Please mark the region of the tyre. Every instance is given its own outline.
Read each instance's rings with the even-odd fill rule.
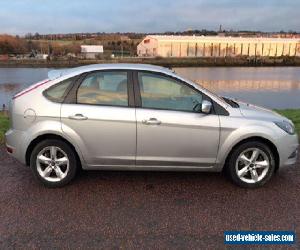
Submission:
[[[71,147],[66,143],[62,141],[53,139],[48,139],[37,144],[33,150],[30,159],[30,166],[36,178],[43,183],[46,187],[61,187],[65,185],[71,181],[75,176],[78,166],[75,153]]]
[[[229,157],[228,163],[226,167],[227,172],[230,179],[236,184],[241,187],[252,188],[260,187],[267,183],[270,179],[274,173],[275,167],[275,161],[274,156],[270,149],[266,144],[259,142],[252,141],[250,142],[246,142],[234,148],[232,152]]]

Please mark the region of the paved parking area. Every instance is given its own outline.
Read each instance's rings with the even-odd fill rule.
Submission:
[[[35,181],[29,169],[7,156],[3,147],[0,146],[0,248],[57,248],[150,249],[224,249],[223,234],[224,230],[293,230],[300,237],[300,164],[280,172],[264,188],[252,190],[241,189],[233,185],[221,174],[198,173],[119,172],[83,172],[67,187],[59,189],[47,189]],[[290,248],[295,249],[300,247],[299,243]]]

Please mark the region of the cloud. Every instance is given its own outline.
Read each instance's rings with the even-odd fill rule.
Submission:
[[[45,1],[33,0],[16,0],[14,1],[6,1],[2,3],[0,11],[0,33],[24,34],[28,32],[51,33],[84,32],[115,32],[119,31],[146,32],[153,32],[185,30],[189,28],[200,29],[204,28],[217,30],[221,23],[224,28],[228,29],[277,31],[282,30],[294,30],[299,31],[300,23],[298,16],[298,12],[300,5],[300,1],[288,0],[262,0],[220,0],[216,1],[206,0],[157,0],[147,1],[143,0],[137,1],[123,0],[105,1],[88,0],[84,1],[78,0],[69,1],[65,0],[57,1],[43,0]]]

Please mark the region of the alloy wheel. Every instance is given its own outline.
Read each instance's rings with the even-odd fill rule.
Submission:
[[[66,153],[60,148],[56,146],[48,146],[50,147],[46,147],[39,152],[37,156],[36,161],[37,170],[40,176],[44,179],[50,182],[58,182],[64,179],[67,175],[69,171],[69,159]]]
[[[268,157],[265,152],[258,148],[249,148],[245,150],[238,156],[236,163],[235,169],[237,175],[240,180],[246,183],[256,183],[261,181],[267,174],[270,168],[270,161]]]

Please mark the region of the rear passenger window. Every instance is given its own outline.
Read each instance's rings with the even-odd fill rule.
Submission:
[[[66,93],[72,83],[74,79],[75,78],[69,78],[51,87],[44,92],[45,97],[52,101],[56,102],[61,103],[63,102],[65,97],[67,93]]]
[[[128,90],[127,92],[128,79],[127,72],[115,71],[111,72],[99,72],[93,73],[87,76],[83,81],[78,89],[77,94],[77,103],[84,104],[104,105],[115,106],[128,106]]]

